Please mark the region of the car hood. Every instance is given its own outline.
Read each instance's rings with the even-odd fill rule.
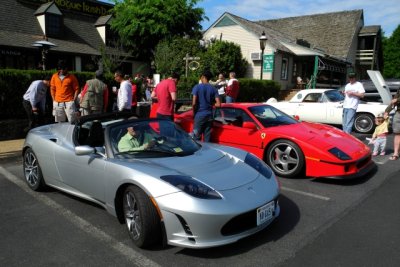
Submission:
[[[260,174],[250,166],[243,162],[242,158],[248,153],[246,152],[241,152],[240,158],[231,154],[224,152],[220,146],[211,144],[203,144],[202,148],[192,155],[181,157],[170,157],[141,160],[145,167],[151,169],[154,176],[171,175],[185,175],[190,176],[204,183],[217,190],[227,190],[239,187],[254,181]]]
[[[286,133],[288,139],[293,139],[320,150],[326,151],[332,148],[336,147],[354,158],[362,157],[369,152],[369,147],[356,138],[334,127],[318,123],[306,122],[301,122],[293,125],[285,126],[278,130],[281,136],[282,132]],[[282,128],[287,126],[287,130]],[[277,127],[277,129],[281,127]]]
[[[384,79],[379,71],[367,70],[367,72],[372,81],[377,89],[382,99],[383,104],[387,105],[390,104],[391,98],[392,100],[391,94],[389,88],[386,84]]]

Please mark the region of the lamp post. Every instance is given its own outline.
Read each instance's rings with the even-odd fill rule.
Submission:
[[[43,71],[44,70],[46,70],[46,56],[50,48],[55,47],[53,46],[57,46],[56,45],[46,40],[39,40],[41,41],[36,41],[31,45],[35,47],[41,48],[42,64]]]
[[[263,30],[262,34],[259,39],[260,43],[260,48],[262,52],[261,53],[261,67],[260,80],[264,79],[263,78],[263,68],[264,54],[264,50],[266,45],[267,39],[266,35],[265,37],[265,33]]]

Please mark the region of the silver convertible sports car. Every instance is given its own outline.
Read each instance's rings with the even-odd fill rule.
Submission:
[[[243,150],[209,143],[197,143],[178,126],[168,120],[125,118],[108,115],[84,116],[76,124],[62,123],[43,126],[33,129],[28,133],[23,149],[23,168],[26,181],[30,188],[37,191],[49,186],[103,206],[108,212],[117,217],[120,223],[125,223],[131,239],[139,247],[148,247],[157,243],[193,248],[204,248],[228,244],[255,233],[267,227],[280,213],[278,198],[280,191],[278,181],[269,167],[255,156]]]

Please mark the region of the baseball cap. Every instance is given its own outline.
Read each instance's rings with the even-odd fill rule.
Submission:
[[[353,72],[350,72],[348,75],[349,78],[355,78],[356,76],[357,75]]]

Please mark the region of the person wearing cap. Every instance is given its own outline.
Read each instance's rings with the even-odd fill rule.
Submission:
[[[58,63],[58,71],[55,73],[53,75],[50,82],[50,91],[53,101],[53,114],[55,118],[55,122],[63,122],[67,121],[71,122],[75,121],[77,108],[75,102],[79,93],[79,84],[77,78],[72,74],[68,73],[68,68],[64,60],[60,60]]]
[[[28,126],[25,130],[25,132],[41,124],[44,116],[45,111],[46,97],[47,90],[50,84],[50,76],[47,76],[41,80],[36,80],[32,82],[23,96],[23,106],[27,114],[28,118]]]
[[[353,126],[355,118],[357,108],[361,98],[365,95],[365,90],[362,84],[356,80],[356,73],[349,73],[348,78],[349,78],[349,82],[345,87],[344,93],[345,97],[343,104],[343,119],[342,123],[343,123],[342,127],[343,131],[347,133],[351,133]]]
[[[375,119],[376,128],[375,129],[371,139],[369,143],[374,145],[373,152],[373,156],[381,155],[385,155],[386,145],[387,136],[389,132],[388,128],[389,126],[389,118],[388,114],[381,113],[376,116]]]
[[[80,101],[81,113],[82,116],[93,114],[101,113],[107,111],[108,101],[108,89],[107,85],[103,81],[103,73],[100,69],[95,72],[95,78],[87,81],[81,93]]]
[[[385,115],[388,115],[393,109],[397,109],[393,117],[392,124],[392,129],[394,136],[394,147],[393,145],[394,150],[393,155],[388,159],[392,160],[396,160],[399,158],[400,146],[400,89],[399,89],[396,94],[391,101],[391,102],[385,110]]]

